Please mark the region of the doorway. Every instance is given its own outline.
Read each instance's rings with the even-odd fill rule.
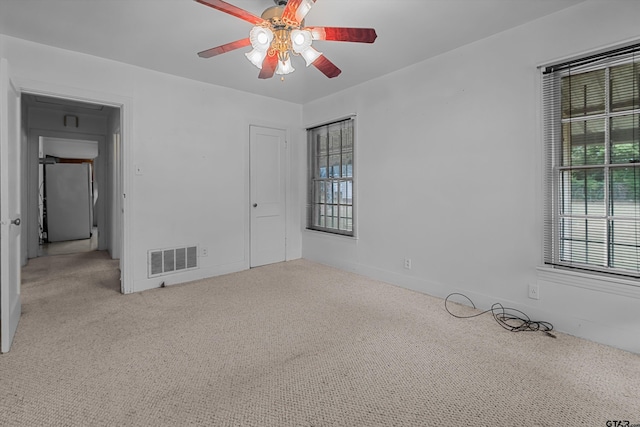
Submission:
[[[98,250],[107,252],[111,258],[120,260],[121,273],[123,277],[122,245],[124,228],[123,209],[123,188],[121,140],[121,107],[22,92],[23,129],[26,133],[25,162],[26,175],[23,206],[26,232],[23,241],[23,265],[30,259],[40,257]],[[122,278],[121,292],[125,292]]]
[[[250,268],[278,262],[285,261],[286,257],[286,173],[287,169],[286,154],[286,132],[282,130],[255,126],[250,127],[250,197],[251,201],[250,230]]]

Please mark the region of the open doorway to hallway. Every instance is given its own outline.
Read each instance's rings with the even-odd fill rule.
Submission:
[[[37,94],[22,93],[22,129],[26,135],[23,151],[23,216],[25,226],[23,236],[23,265],[30,259],[39,257],[93,251],[105,251],[113,259],[121,259],[123,238],[122,195],[121,108],[117,107]]]

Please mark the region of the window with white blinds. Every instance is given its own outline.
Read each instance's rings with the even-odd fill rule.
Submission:
[[[640,45],[633,45],[543,69],[543,101],[545,184],[544,229],[544,260],[546,264],[639,278],[640,272]]]
[[[308,183],[307,228],[314,230],[352,236],[354,235],[354,168],[354,118],[349,118],[341,121],[308,129],[308,149],[309,159],[308,166],[309,176]]]

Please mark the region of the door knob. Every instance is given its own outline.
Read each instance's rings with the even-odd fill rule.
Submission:
[[[256,203],[254,203],[253,206],[255,208],[259,205]]]
[[[21,222],[20,218],[17,218],[13,220],[12,219],[11,224],[17,225],[15,226],[19,226]]]

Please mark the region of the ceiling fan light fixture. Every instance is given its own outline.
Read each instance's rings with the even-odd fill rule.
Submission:
[[[314,63],[319,57],[323,55],[323,54],[312,47],[308,48],[299,54],[304,58],[307,67]]]
[[[252,46],[255,50],[262,51],[266,52],[271,44],[274,37],[273,32],[268,28],[261,26],[254,26],[250,32],[249,38]]]
[[[290,56],[302,56],[307,66],[312,65],[328,78],[340,76],[341,70],[320,52],[311,47],[314,40],[366,43],[373,43],[378,36],[373,28],[329,27],[306,27],[304,19],[317,0],[273,0],[275,5],[265,10],[259,17],[243,9],[221,0],[195,0],[200,3],[248,22],[254,25],[248,37],[199,52],[198,57],[208,58],[251,45],[253,50],[244,55],[261,71],[258,77],[262,79],[269,79],[275,74],[285,75],[294,71]]]
[[[286,58],[285,62],[281,60],[278,61],[278,65],[275,71],[276,74],[280,75],[284,75],[292,73],[292,72],[296,70],[292,66],[290,58]]]
[[[257,68],[262,69],[262,65],[265,58],[267,54],[267,50],[261,51],[258,50],[254,48],[251,52],[245,53],[245,55],[249,61],[257,67]]]
[[[295,29],[291,31],[291,35],[292,49],[297,53],[301,53],[311,47],[312,41],[312,35],[310,31],[304,30]]]

